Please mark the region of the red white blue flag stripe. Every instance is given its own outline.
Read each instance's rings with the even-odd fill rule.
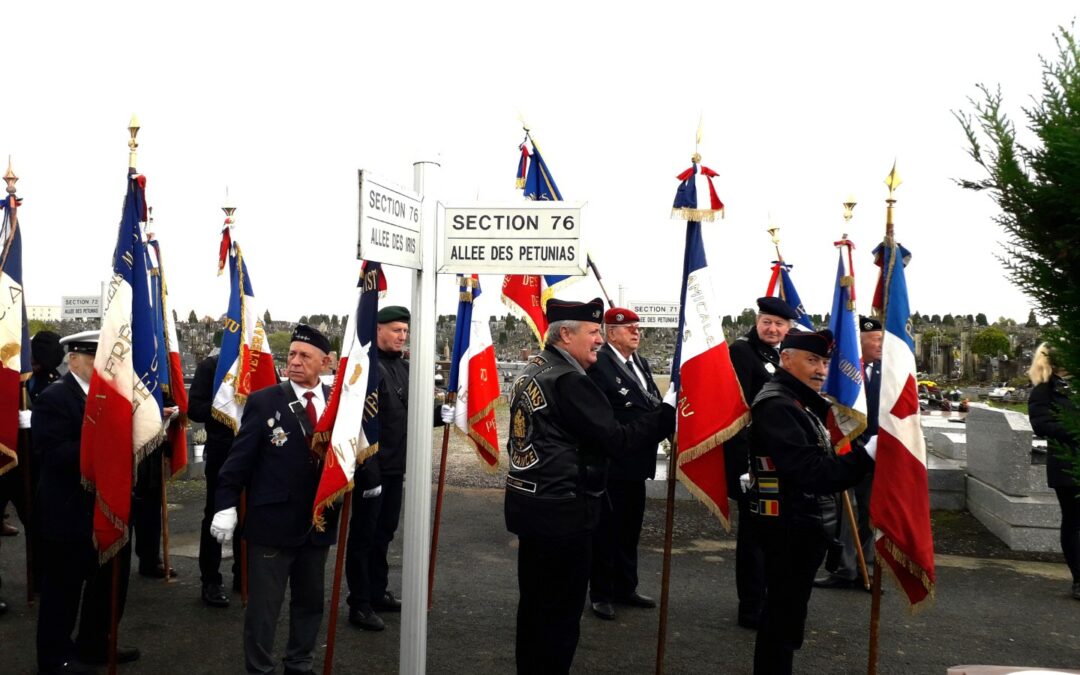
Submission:
[[[474,301],[481,293],[478,275],[459,277],[459,299],[449,380],[448,393],[454,394],[454,427],[471,441],[483,468],[491,473],[497,472],[499,459],[499,445],[494,407],[500,396],[499,380],[494,349],[488,324],[483,318],[474,317]]]
[[[841,247],[840,252],[829,328],[835,338],[827,376],[822,393],[832,403],[827,422],[834,446],[842,455],[848,448],[849,442],[863,432],[867,425],[867,404],[865,394],[860,341],[854,309],[854,271],[846,269],[845,253]]]
[[[148,252],[151,269],[152,296],[158,343],[158,361],[165,366],[159,370],[163,396],[169,398],[178,409],[178,416],[168,425],[167,434],[169,446],[169,474],[174,477],[186,467],[188,459],[187,455],[188,401],[187,391],[184,385],[183,372],[175,323],[167,301],[168,292],[159,242],[150,233],[148,241]]]
[[[10,194],[0,205],[4,210],[0,239],[2,243],[2,257],[0,261],[0,356],[0,474],[4,474],[18,464],[17,450],[19,432],[18,417],[23,392],[22,381],[31,374],[29,333],[26,316],[22,278],[21,232],[18,226],[17,212],[19,201],[14,194]]]

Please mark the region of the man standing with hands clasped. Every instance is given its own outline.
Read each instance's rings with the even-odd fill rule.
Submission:
[[[294,331],[287,360],[287,381],[252,393],[247,400],[239,430],[228,457],[220,471],[211,534],[223,544],[233,538],[241,490],[247,490],[247,513],[242,533],[248,544],[249,601],[244,620],[245,667],[248,673],[274,673],[273,651],[275,632],[286,585],[291,588],[289,634],[284,660],[286,675],[311,672],[324,601],[324,572],[329,546],[336,541],[337,509],[327,509],[325,531],[314,530],[311,516],[321,472],[321,460],[310,450],[310,438],[326,405],[329,388],[320,383],[319,374],[329,360],[330,341],[315,329],[301,323]]]
[[[638,593],[637,550],[645,509],[645,480],[655,478],[657,444],[644,437],[635,437],[609,458],[605,499],[603,499],[599,524],[593,538],[593,556],[590,583],[591,610],[602,620],[615,619],[614,603],[651,609],[657,605],[653,599]],[[628,308],[611,308],[604,314],[605,344],[597,353],[597,361],[586,373],[606,396],[619,423],[628,423],[661,406],[661,395],[655,383],[647,360],[637,353],[640,343],[639,316]]]

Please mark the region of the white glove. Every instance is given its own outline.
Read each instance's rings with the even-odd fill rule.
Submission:
[[[375,487],[367,490],[362,491],[361,498],[365,499],[377,497],[381,495],[382,489],[381,484]]]
[[[30,410],[19,410],[19,429],[30,429],[31,425],[32,411]]]
[[[666,404],[674,408],[676,407],[678,393],[675,389],[673,383],[668,385],[669,387],[662,400]]]
[[[866,444],[864,448],[867,454],[876,462],[876,456],[878,441],[878,436],[874,435]]]
[[[211,535],[221,544],[229,542],[232,538],[238,519],[236,507],[232,507],[218,512],[214,516],[211,524],[210,531]]]
[[[743,473],[739,478],[740,486],[743,493],[748,492],[751,485],[751,479],[749,473]]]
[[[172,406],[170,407],[166,407],[162,410],[165,417],[164,421],[164,425],[166,428],[170,426],[173,421],[179,416],[179,408],[176,406]]]
[[[441,407],[441,418],[444,424],[450,425],[454,423],[455,414],[455,408],[447,404],[443,404]]]

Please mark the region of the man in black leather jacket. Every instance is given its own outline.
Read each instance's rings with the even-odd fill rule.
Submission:
[[[755,528],[765,554],[766,598],[755,649],[754,672],[759,675],[791,673],[794,650],[801,647],[813,578],[825,555],[828,541],[837,534],[839,507],[837,493],[857,483],[873,467],[876,439],[865,448],[855,443],[851,452],[842,456],[835,455],[825,423],[830,404],[819,393],[826,377],[833,339],[828,330],[819,333],[791,332],[781,344],[781,363],[771,382],[763,387],[752,406],[749,508],[755,516]]]

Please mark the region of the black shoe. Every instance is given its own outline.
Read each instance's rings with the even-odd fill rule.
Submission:
[[[592,612],[601,619],[610,621],[615,619],[615,611],[611,602],[593,602],[591,605]]]
[[[382,631],[386,627],[384,622],[372,609],[351,609],[348,617],[349,623],[367,631]]]
[[[758,630],[760,623],[760,616],[748,615],[739,615],[737,622],[741,627],[753,630]]]
[[[14,536],[19,534],[19,529],[5,522],[0,527],[0,536],[6,536],[4,537]]]
[[[203,602],[210,607],[224,608],[229,606],[230,602],[228,595],[226,595],[219,584],[203,584],[201,595]]]
[[[862,584],[855,580],[849,579],[832,574],[823,577],[815,578],[812,585],[816,588],[829,589],[844,589],[863,588]]]
[[[0,600],[0,616],[1,616],[7,612],[8,608],[8,606],[6,602],[2,600]],[[1075,586],[1074,588],[1074,596],[1075,594]]]
[[[385,612],[401,612],[401,602],[389,591],[385,591],[382,597],[372,602],[373,609]]]
[[[133,647],[117,646],[117,663],[126,663],[135,661],[139,659],[141,655],[138,648]],[[107,649],[102,652],[97,652],[79,653],[78,659],[85,664],[92,664],[99,665],[108,663],[108,654]]]
[[[1072,586],[1072,597],[1077,600],[1080,600],[1080,582],[1074,582]]]
[[[615,603],[642,608],[656,608],[656,601],[649,597],[640,594],[635,591],[627,595],[615,598]]]
[[[286,666],[284,669],[284,675],[304,675],[313,673],[313,670],[301,670],[293,668]]]
[[[165,566],[163,562],[159,562],[153,565],[149,565],[139,564],[139,574],[146,577],[162,579],[166,576]],[[176,570],[170,566],[168,570],[168,577],[173,578],[178,576]]]
[[[53,667],[39,670],[39,675],[62,675],[71,674],[96,675],[98,670],[89,665],[76,660],[72,660]]]

